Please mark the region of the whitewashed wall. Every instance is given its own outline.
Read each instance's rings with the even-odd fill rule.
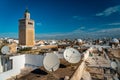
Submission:
[[[20,55],[16,56],[13,56],[9,58],[13,60],[13,69],[6,72],[0,73],[0,80],[5,80],[11,77],[11,76],[15,76],[15,75],[19,74],[21,69],[24,68],[25,60],[25,55]]]
[[[34,66],[32,67],[37,66],[35,67],[39,66],[43,66],[43,61],[44,55],[35,55],[27,54],[25,57],[25,65],[29,67],[30,67]]]
[[[11,77],[12,76],[18,75],[20,72],[22,68],[27,67],[32,67],[34,69],[38,67],[39,66],[43,66],[43,61],[44,55],[37,55],[25,54],[23,55],[19,55],[10,57],[11,60],[12,58],[13,62],[13,69],[2,73],[0,73],[0,80],[5,80]],[[63,54],[58,54],[56,55],[60,58],[63,58]]]

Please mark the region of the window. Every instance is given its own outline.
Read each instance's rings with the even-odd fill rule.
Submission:
[[[14,60],[8,60],[7,65],[7,71],[12,69],[13,65],[12,67],[13,61]]]
[[[32,22],[28,22],[29,25],[33,25],[33,23]]]
[[[8,58],[9,57],[2,57],[2,60],[3,72],[5,72],[12,69],[13,67],[13,60]]]
[[[25,22],[20,22],[20,24],[25,24]]]

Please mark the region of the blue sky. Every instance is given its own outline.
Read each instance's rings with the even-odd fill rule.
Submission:
[[[105,30],[110,30],[108,31],[119,29],[120,27],[120,0],[0,0],[0,36],[3,35],[11,37],[15,36],[16,38],[18,34],[18,20],[23,17],[24,12],[27,6],[31,14],[31,17],[34,21],[35,19],[35,30],[37,37],[42,36],[47,36],[56,35],[54,36],[60,35],[64,35],[76,32],[78,32],[82,33],[82,32],[86,33],[90,33],[99,32]]]

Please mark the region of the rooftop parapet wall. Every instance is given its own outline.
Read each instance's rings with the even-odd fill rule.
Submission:
[[[79,66],[72,76],[70,80],[81,80],[81,78],[84,72],[85,68],[85,65],[86,67],[84,60]]]
[[[13,60],[13,69],[10,70],[2,73],[0,73],[0,80],[5,80],[11,77],[11,76],[15,76],[15,75],[19,74],[21,69],[24,68],[25,60],[25,55],[21,55],[17,56],[13,56],[9,58]]]

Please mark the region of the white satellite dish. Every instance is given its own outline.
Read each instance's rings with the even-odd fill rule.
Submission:
[[[3,46],[1,50],[2,54],[9,54],[10,50],[8,46]]]
[[[98,49],[101,53],[103,49],[102,48],[102,47],[98,47]]]
[[[112,43],[119,43],[119,40],[117,38],[113,38],[112,41]]]
[[[81,43],[83,42],[82,39],[77,39],[78,42]]]
[[[117,67],[117,63],[114,61],[111,62],[111,67],[114,69],[118,68]]]
[[[64,57],[68,62],[73,63],[78,63],[80,61],[81,57],[81,55],[78,50],[77,50],[73,48],[67,48],[64,52]]]
[[[57,55],[52,53],[47,53],[45,57],[44,56],[43,64],[46,70],[51,72],[55,71],[59,68],[60,62]]]
[[[52,40],[52,44],[56,44],[56,41],[54,40]]]

